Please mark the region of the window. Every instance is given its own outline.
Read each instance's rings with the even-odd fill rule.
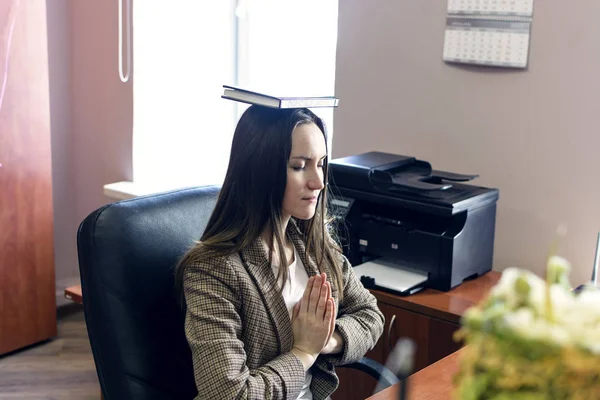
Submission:
[[[337,0],[174,0],[168,1],[147,0],[134,3],[133,16],[134,114],[133,162],[134,182],[153,187],[167,188],[203,184],[221,183],[227,167],[232,136],[238,118],[247,106],[220,99],[223,84],[232,84],[279,95],[329,95],[334,93],[335,55],[337,36]],[[315,109],[327,124],[331,137],[333,116],[332,109]]]

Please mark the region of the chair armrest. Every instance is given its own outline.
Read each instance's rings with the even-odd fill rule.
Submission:
[[[357,362],[349,364],[341,365],[338,367],[350,368],[354,369],[359,370],[368,374],[374,378],[379,381],[379,384],[382,389],[390,386],[394,384],[399,382],[399,380],[395,374],[389,369],[375,360],[365,357],[364,357]]]

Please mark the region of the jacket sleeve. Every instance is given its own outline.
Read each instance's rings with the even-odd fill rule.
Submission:
[[[187,306],[185,320],[185,333],[192,353],[195,379],[198,392],[196,399],[280,399],[297,397],[305,379],[305,374],[302,364],[296,356],[290,352],[282,354],[259,368],[251,370],[246,366],[246,355],[241,337],[242,321],[239,313],[241,301],[236,285],[236,273],[225,258],[219,261],[211,260],[205,265],[191,265],[187,267],[184,276],[184,292]]]
[[[334,365],[341,365],[355,362],[362,358],[366,352],[374,348],[384,329],[384,316],[378,308],[376,299],[361,283],[346,257],[343,256],[343,297],[338,307],[336,327],[344,340],[344,345],[341,353],[332,355],[324,355],[327,361]]]

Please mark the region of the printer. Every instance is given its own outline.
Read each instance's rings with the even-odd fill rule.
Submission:
[[[467,184],[478,176],[433,170],[430,163],[412,157],[379,152],[370,152],[336,159],[330,161],[330,210],[335,222],[335,229],[346,256],[354,267],[354,271],[366,287],[381,289],[404,295],[414,293],[425,288],[447,291],[461,284],[464,280],[479,276],[491,270],[492,266],[497,201],[499,197],[499,190]]]

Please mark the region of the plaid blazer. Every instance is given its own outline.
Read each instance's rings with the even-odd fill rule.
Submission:
[[[293,334],[289,314],[260,239],[257,239],[252,245],[235,255],[207,260],[201,263],[187,266],[184,276],[184,292],[187,306],[185,322],[185,332],[192,353],[195,378],[198,391],[197,399],[296,399],[305,380],[303,365],[291,351],[293,344]],[[375,297],[365,289],[354,273],[346,258],[340,255],[343,266],[343,302],[339,304],[336,326],[345,343],[342,354],[320,355],[311,370],[313,376],[311,390],[315,400],[325,399],[337,388],[339,381],[335,373],[335,366],[359,360],[367,351],[373,348],[383,331],[384,317],[377,307]],[[306,260],[302,234],[291,219],[287,231],[310,277],[318,273],[314,260]],[[337,300],[338,290],[331,281],[333,297]]]

